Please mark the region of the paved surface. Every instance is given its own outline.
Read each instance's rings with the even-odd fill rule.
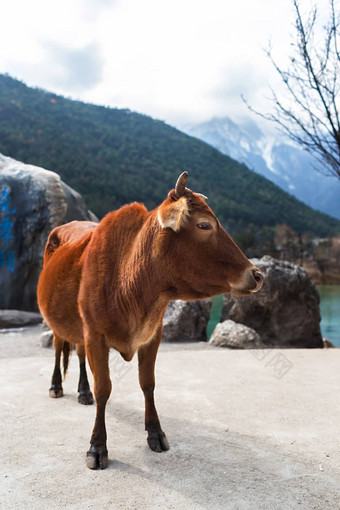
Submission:
[[[56,509],[61,508],[88,509],[230,509],[235,510],[340,509],[340,350],[232,351],[201,344],[193,345],[163,345],[158,356],[156,400],[161,421],[171,445],[170,451],[157,454],[148,449],[143,424],[143,398],[137,382],[137,361],[127,364],[113,353],[111,362],[113,390],[107,409],[108,444],[110,463],[106,471],[91,471],[86,468],[84,456],[87,450],[96,408],[77,404],[77,358],[73,355],[64,387],[65,397],[55,400],[47,397],[53,363],[53,351],[39,346],[39,326],[21,331],[0,334],[1,448],[0,505],[4,509]]]

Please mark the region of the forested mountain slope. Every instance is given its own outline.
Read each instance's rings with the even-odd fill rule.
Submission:
[[[189,187],[208,196],[210,204],[231,233],[249,229],[265,237],[272,237],[274,226],[285,223],[298,232],[308,231],[316,236],[325,236],[340,231],[340,222],[323,214],[316,212],[281,190],[277,186],[201,141],[185,134],[161,121],[127,110],[106,108],[64,98],[39,89],[34,89],[6,75],[0,75],[0,152],[23,162],[41,166],[59,173],[63,180],[81,193],[89,206],[99,217],[127,202],[140,201],[150,208],[155,207],[166,197],[168,190],[174,186],[177,177],[184,169],[189,171]]]

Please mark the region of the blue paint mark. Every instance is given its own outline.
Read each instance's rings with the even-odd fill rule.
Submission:
[[[13,224],[8,217],[4,217],[6,218],[0,219],[0,241],[2,241],[6,248],[8,244],[9,239],[13,239],[14,237],[15,236],[11,235],[11,231]]]
[[[0,212],[4,212],[6,214],[12,214],[16,212],[15,209],[9,210],[10,200],[10,191],[8,187],[4,187],[1,192],[0,197]]]
[[[9,250],[5,251],[2,249],[0,249],[0,268],[3,267],[12,272],[14,272],[15,265],[15,261],[14,254],[13,250]]]
[[[10,239],[14,239],[14,237],[11,233],[12,228],[14,224],[10,219],[8,215],[16,213],[15,209],[10,209],[10,188],[5,186],[0,191],[0,245],[6,248],[8,247],[8,243]],[[0,247],[0,268],[4,267],[6,269],[14,273],[15,261],[14,252],[12,249],[6,250]]]

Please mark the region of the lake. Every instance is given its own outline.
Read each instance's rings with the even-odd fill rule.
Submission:
[[[322,336],[329,339],[335,346],[340,347],[340,285],[318,285],[317,288],[319,292],[320,296],[321,324]]]
[[[320,295],[320,307],[322,320],[321,323],[321,329],[323,338],[328,338],[336,347],[340,347],[340,285],[318,285],[317,288]],[[211,311],[211,317],[207,329],[207,338],[209,339],[216,325],[220,320],[220,316],[223,303],[223,295],[213,297],[213,303]]]

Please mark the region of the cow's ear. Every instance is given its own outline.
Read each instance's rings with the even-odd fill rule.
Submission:
[[[158,220],[162,228],[171,228],[173,231],[178,232],[189,213],[187,200],[184,196],[179,199],[171,202],[165,205],[163,204],[158,211]]]

